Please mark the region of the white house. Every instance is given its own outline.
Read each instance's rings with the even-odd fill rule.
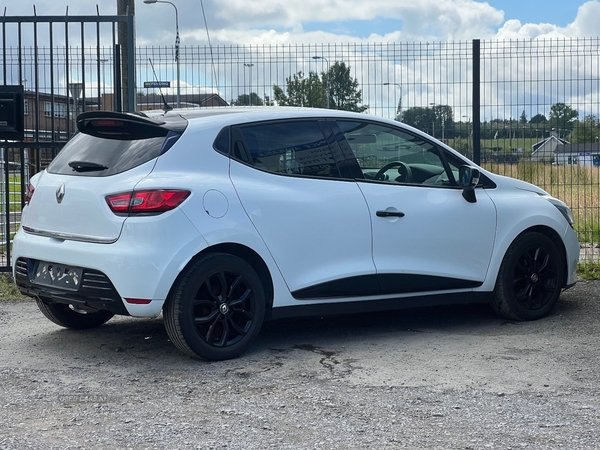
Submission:
[[[532,145],[531,161],[556,161],[556,157],[559,148],[570,143],[562,138],[559,138],[556,132],[552,131],[549,137]]]

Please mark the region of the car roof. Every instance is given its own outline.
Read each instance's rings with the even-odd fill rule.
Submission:
[[[166,112],[161,110],[157,110],[143,111],[142,113],[152,118],[166,118],[174,115],[178,115],[190,121],[215,116],[225,116],[229,115],[232,123],[248,122],[259,120],[269,120],[293,118],[339,117],[354,118],[363,118],[367,117],[377,120],[383,120],[379,117],[369,116],[364,114],[339,110],[311,108],[272,106],[258,106],[254,107],[248,106],[243,106],[239,107],[213,107],[173,109]]]

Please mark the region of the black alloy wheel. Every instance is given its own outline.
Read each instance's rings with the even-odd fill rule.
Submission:
[[[265,315],[265,293],[260,279],[250,264],[235,256],[224,254],[209,254],[194,263],[183,275],[177,285],[171,299],[167,302],[164,312],[166,329],[173,343],[186,354],[210,360],[220,360],[233,358],[247,349],[260,331]]]
[[[492,305],[497,312],[508,318],[516,320],[531,320],[543,317],[555,306],[563,287],[566,271],[564,259],[555,244],[545,235],[534,232],[528,232],[518,237],[510,246],[501,265],[494,293]]]

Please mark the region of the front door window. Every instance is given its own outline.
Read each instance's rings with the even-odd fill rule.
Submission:
[[[451,187],[457,185],[458,166],[450,163],[444,158],[436,146],[417,135],[411,134],[402,130],[368,122],[344,121],[337,121],[356,158],[365,179],[396,184],[407,184]]]

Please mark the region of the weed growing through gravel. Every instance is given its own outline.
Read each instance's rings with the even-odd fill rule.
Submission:
[[[32,300],[30,297],[24,296],[20,293],[15,284],[12,275],[4,273],[0,275],[0,301],[5,300]]]

